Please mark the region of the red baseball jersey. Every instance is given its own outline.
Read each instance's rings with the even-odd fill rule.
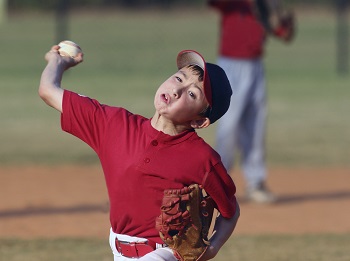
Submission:
[[[211,1],[209,2],[211,6],[219,10],[221,15],[220,48],[219,53],[223,56],[246,59],[249,59],[261,57],[263,53],[263,48],[266,36],[266,31],[258,19],[257,19],[252,1],[243,0],[241,1]]]
[[[214,199],[222,216],[229,218],[234,215],[236,206],[235,195],[236,190],[235,185],[222,164],[219,155],[193,130],[187,131],[175,136],[168,135],[153,128],[150,119],[131,113],[123,108],[104,105],[93,99],[65,90],[63,100],[63,112],[61,116],[61,125],[63,130],[72,134],[87,143],[98,155],[104,172],[110,203],[110,218],[111,226],[114,232],[127,235],[147,238],[159,243],[162,243],[158,233],[155,228],[155,219],[160,213],[161,200],[165,189],[179,188],[194,183],[202,184],[205,189]]]

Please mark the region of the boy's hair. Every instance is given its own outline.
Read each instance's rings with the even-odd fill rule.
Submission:
[[[194,74],[195,75],[199,76],[198,77],[198,79],[201,83],[203,81],[204,71],[200,66],[192,64],[188,65],[185,67],[191,69],[191,70]]]

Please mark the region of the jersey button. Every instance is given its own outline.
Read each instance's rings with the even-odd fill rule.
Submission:
[[[158,145],[158,141],[156,140],[154,140],[150,143],[154,146],[157,146]]]
[[[145,158],[144,161],[145,163],[149,163],[150,161],[150,159],[149,158]]]

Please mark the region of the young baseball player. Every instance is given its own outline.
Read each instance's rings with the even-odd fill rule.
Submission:
[[[83,53],[74,58],[59,56],[59,46],[53,46],[45,56],[47,64],[42,74],[39,89],[39,95],[48,105],[61,112],[61,125],[63,130],[79,138],[89,145],[98,155],[104,172],[110,203],[110,243],[114,256],[114,260],[164,260],[173,261],[177,260],[172,250],[164,244],[155,228],[155,220],[159,215],[164,189],[179,189],[194,183],[201,185],[214,200],[220,213],[215,226],[216,233],[210,240],[210,245],[199,260],[208,260],[214,257],[233,232],[239,215],[239,208],[235,195],[235,185],[221,162],[219,155],[197,135],[195,129],[205,128],[220,118],[228,109],[232,92],[226,74],[219,66],[205,62],[202,56],[195,51],[187,50],[180,52],[177,57],[177,71],[160,85],[154,97],[155,114],[149,119],[132,113],[123,108],[105,105],[95,100],[62,88],[61,83],[64,71],[83,62]]]

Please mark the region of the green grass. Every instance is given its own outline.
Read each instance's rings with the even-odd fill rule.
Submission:
[[[108,104],[123,106],[134,112],[150,117],[153,113],[153,96],[158,86],[175,71],[175,59],[177,52],[183,49],[196,49],[204,55],[208,61],[215,62],[217,53],[219,20],[216,13],[205,10],[169,11],[110,11],[106,13],[98,13],[71,12],[69,38],[80,44],[85,52],[85,62],[68,72],[63,81],[63,87],[89,96]],[[349,166],[350,122],[347,115],[350,110],[349,96],[350,98],[349,76],[337,76],[336,69],[335,17],[330,13],[320,12],[301,13],[298,17],[298,27],[296,40],[288,46],[274,39],[268,41],[265,61],[268,80],[269,113],[267,134],[268,164],[273,165]],[[46,64],[43,57],[56,38],[54,16],[49,13],[12,14],[8,23],[0,25],[1,42],[0,81],[0,164],[28,164],[97,163],[97,157],[85,144],[60,130],[59,114],[44,104],[36,94],[41,72]],[[214,144],[215,125],[199,133],[211,144]]]
[[[296,41],[287,46],[273,39],[268,41],[265,58],[269,92],[269,112],[267,136],[268,160],[269,165],[299,166],[349,166],[350,123],[349,118],[350,76],[337,76],[336,67],[335,18],[330,13],[320,12],[302,13],[298,17],[298,28]],[[165,79],[175,71],[175,56],[179,50],[193,48],[202,53],[211,62],[215,62],[218,43],[218,18],[215,13],[204,10],[176,11],[155,11],[133,12],[111,11],[107,13],[75,13],[70,19],[70,39],[80,44],[85,52],[85,62],[66,74],[62,86],[98,99],[103,103],[123,106],[134,112],[150,117],[153,112],[153,96],[156,89]],[[54,164],[71,163],[94,164],[98,162],[97,158],[87,145],[60,130],[59,114],[44,104],[36,94],[41,72],[45,65],[44,54],[54,42],[56,36],[53,14],[33,13],[12,15],[8,23],[0,25],[1,42],[0,79],[0,165],[10,164]],[[220,261],[244,260],[275,261],[335,261],[350,260],[349,244],[350,235],[318,235],[282,236],[233,236],[215,260]],[[0,259],[9,261],[26,260],[30,261],[51,260],[112,260],[107,240],[89,239],[44,239],[22,240],[0,239]],[[215,126],[199,132],[210,144],[214,144]]]
[[[321,234],[323,235],[306,235],[302,236],[288,235],[234,236],[227,242],[214,260],[217,261],[233,261],[233,260],[246,261],[346,261],[350,259],[350,253],[349,249],[350,235]],[[102,261],[107,260],[112,260],[112,254],[107,240],[95,239],[40,239],[30,240],[0,239],[0,254],[1,260],[14,261],[26,260],[27,261],[38,261],[45,260],[58,261],[83,260],[88,261],[98,260]]]

